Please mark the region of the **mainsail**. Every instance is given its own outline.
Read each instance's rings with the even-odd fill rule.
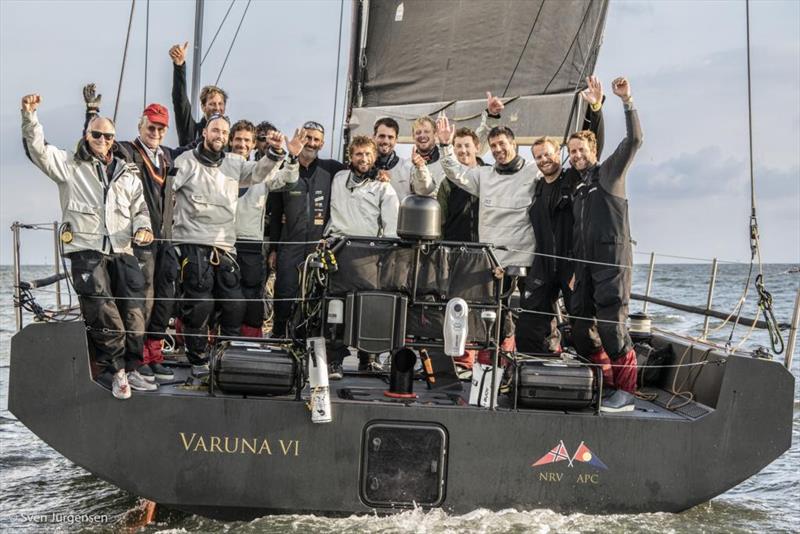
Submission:
[[[541,135],[563,135],[569,121],[574,125],[583,114],[574,93],[585,86],[584,78],[593,71],[602,37],[608,0],[498,0],[485,2],[477,0],[360,0],[355,7],[350,96],[350,135],[371,135],[374,122],[380,117],[391,116],[401,124],[401,141],[409,142],[411,120],[422,115],[436,116],[442,110],[460,126],[477,127],[486,101],[486,91],[503,98],[506,105],[504,120],[517,134],[522,142]]]

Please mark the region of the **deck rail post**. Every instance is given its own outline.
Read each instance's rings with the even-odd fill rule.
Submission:
[[[718,263],[717,258],[713,258],[712,262],[711,273],[708,290],[706,306],[706,312],[710,311],[713,299],[713,295],[714,293],[718,267]],[[700,339],[705,340],[707,336],[710,322],[710,318],[707,314],[704,319],[702,334]]]
[[[16,326],[16,330],[19,331],[22,329],[22,314],[21,299],[20,284],[21,280],[20,267],[20,223],[16,220],[11,226],[13,238],[13,264],[14,286],[14,302]]]
[[[61,274],[60,249],[60,238],[58,230],[59,223],[56,221],[53,222],[54,250],[54,260],[55,274],[57,275],[56,288],[56,310],[61,310],[62,305],[61,296],[61,282],[59,277],[57,276]]]
[[[788,336],[784,364],[787,369],[790,369],[792,364],[793,354],[795,347],[798,329],[800,322],[800,287],[798,287],[794,308],[792,320]]]
[[[645,299],[643,304],[642,313],[646,314],[648,306],[648,300],[646,299],[650,297],[654,270],[655,252],[651,252],[650,257],[648,274],[645,292]]]

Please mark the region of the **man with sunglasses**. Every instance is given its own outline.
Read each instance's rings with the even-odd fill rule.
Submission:
[[[187,149],[172,149],[162,144],[168,130],[169,118],[168,108],[153,102],[144,109],[138,123],[138,137],[132,141],[121,141],[117,142],[118,155],[136,165],[151,219],[155,238],[152,244],[144,246],[134,246],[134,252],[145,278],[145,318],[147,324],[142,363],[137,372],[147,381],[170,380],[175,377],[173,371],[164,365],[163,345],[170,319],[174,314],[178,264],[174,249],[171,244],[173,203],[172,178],[173,159]],[[90,83],[83,88],[87,122],[98,115],[102,96],[96,92],[96,84]]]
[[[157,387],[144,380],[136,370],[141,364],[145,324],[144,311],[143,275],[133,254],[132,244],[145,245],[153,241],[151,223],[140,180],[136,175],[136,168],[114,154],[115,126],[109,118],[96,117],[89,121],[86,133],[74,152],[61,150],[47,143],[36,113],[42,99],[37,93],[22,97],[22,130],[24,147],[30,160],[58,185],[63,219],[61,236],[64,254],[70,259],[72,280],[94,349],[95,359],[101,371],[99,381],[110,384],[113,396],[124,400],[131,396],[131,389],[152,390]]]
[[[174,238],[180,266],[181,313],[187,356],[195,376],[201,376],[208,373],[206,354],[210,320],[217,307],[220,312],[219,321],[221,337],[238,337],[245,313],[244,298],[241,288],[241,276],[235,250],[236,234],[235,217],[239,187],[264,182],[269,190],[276,190],[296,182],[298,175],[297,157],[306,143],[304,130],[298,129],[288,145],[288,160],[282,146],[284,139],[280,133],[273,132],[275,148],[257,162],[247,161],[240,155],[225,151],[230,133],[230,123],[227,117],[215,115],[209,118],[203,131],[203,142],[192,150],[184,153],[175,160],[176,171],[173,186],[175,191]]]
[[[346,167],[334,159],[322,159],[317,157],[325,142],[325,128],[317,121],[308,121],[303,126],[305,133],[305,146],[298,156],[299,178],[296,184],[282,193],[271,197],[270,240],[282,242],[277,248],[277,270],[275,286],[275,316],[273,331],[275,337],[287,337],[287,325],[293,305],[293,301],[280,299],[293,299],[299,295],[298,267],[315,248],[317,240],[321,239],[330,214],[331,183],[335,174]]]

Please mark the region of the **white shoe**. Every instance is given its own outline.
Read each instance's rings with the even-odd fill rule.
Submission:
[[[112,385],[112,394],[115,398],[122,399],[129,399],[131,395],[131,390],[129,385],[127,376],[123,368],[114,374]]]
[[[127,380],[129,385],[131,389],[138,391],[154,391],[158,389],[157,384],[147,381],[139,372],[135,370],[127,373]]]

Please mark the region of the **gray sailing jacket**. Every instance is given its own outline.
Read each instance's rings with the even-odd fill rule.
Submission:
[[[174,161],[177,172],[173,185],[176,195],[173,231],[173,240],[177,243],[188,243],[214,246],[233,253],[236,239],[236,216],[239,188],[263,182],[268,192],[296,182],[298,178],[298,164],[285,161],[282,165],[269,157],[262,158],[258,161],[247,161],[240,155],[227,153],[219,166],[207,166],[200,163],[193,150],[184,153]],[[261,239],[262,233],[256,239]]]
[[[484,167],[468,168],[461,165],[455,157],[452,145],[440,147],[442,167],[447,178],[462,189],[479,198],[479,237],[481,242],[490,243],[496,246],[505,246],[509,250],[496,250],[495,253],[502,266],[528,266],[532,265],[535,242],[533,230],[528,213],[538,176],[538,169],[534,163],[528,162],[515,174],[499,174],[494,167]],[[418,173],[424,180],[419,184],[419,188],[430,189],[432,181],[429,173]]]
[[[372,180],[367,180],[351,188],[347,186],[351,170],[339,171],[333,178],[330,208],[330,218],[324,235],[337,236],[356,236],[397,237],[397,221],[399,205],[398,195],[389,183]]]
[[[131,243],[135,230],[152,228],[140,178],[135,167],[116,157],[114,172],[106,188],[106,165],[95,158],[85,159],[77,158],[75,152],[62,150],[46,143],[42,127],[35,112],[22,111],[22,131],[25,148],[32,162],[58,185],[63,222],[70,225],[74,240],[64,245],[64,253],[86,250],[95,250],[105,254],[116,253],[133,254]]]

